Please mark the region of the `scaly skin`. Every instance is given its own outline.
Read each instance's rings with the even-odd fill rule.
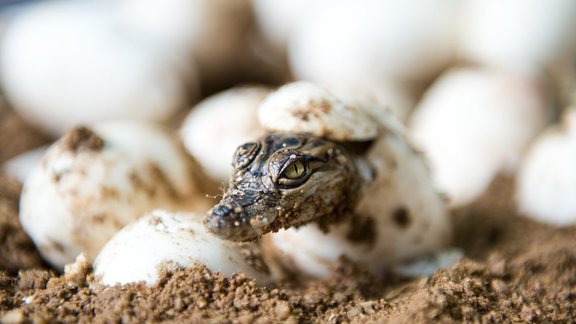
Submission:
[[[218,205],[210,210],[205,220],[205,224],[209,230],[224,239],[238,241],[251,241],[268,232],[299,225],[310,222],[342,217],[352,212],[357,201],[360,184],[360,177],[357,173],[352,159],[343,147],[331,141],[305,134],[271,134],[262,138],[257,142],[244,144],[237,149],[233,162],[233,172],[229,188]]]

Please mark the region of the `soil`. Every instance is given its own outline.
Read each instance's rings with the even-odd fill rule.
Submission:
[[[0,164],[17,155],[35,147],[41,146],[49,141],[48,137],[35,130],[35,129],[26,124],[22,119],[10,111],[2,112],[2,108],[0,108]],[[0,104],[1,106],[3,101],[0,95]]]
[[[331,323],[354,322],[512,322],[576,322],[576,227],[558,229],[532,221],[517,214],[513,208],[513,179],[503,176],[498,178],[483,197],[471,205],[455,211],[456,237],[454,245],[462,249],[466,256],[450,268],[438,271],[428,278],[405,279],[392,276],[377,279],[344,259],[329,280],[286,281],[273,287],[258,287],[249,277],[238,275],[228,279],[202,268],[176,271],[164,274],[157,287],[151,288],[142,284],[108,287],[99,286],[88,272],[66,277],[51,270],[40,258],[33,244],[21,228],[18,219],[18,202],[21,185],[1,174],[0,185],[0,321],[7,322],[183,322],[264,323],[277,322],[326,322]],[[22,151],[44,143],[46,139],[33,131],[12,114],[0,119],[0,162]]]

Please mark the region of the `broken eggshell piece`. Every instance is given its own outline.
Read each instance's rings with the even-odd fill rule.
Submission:
[[[261,257],[256,243],[240,243],[223,240],[212,234],[204,227],[201,220],[202,214],[180,213],[173,213],[161,210],[155,210],[129,225],[116,234],[104,247],[94,262],[94,275],[105,285],[124,284],[142,281],[151,286],[155,285],[161,273],[179,268],[191,268],[195,266],[202,265],[214,272],[218,272],[230,278],[234,273],[243,273],[255,279],[258,284],[264,284],[271,281],[267,268]]]
[[[20,203],[20,219],[24,229],[30,236],[44,258],[58,269],[73,260],[82,251],[86,252],[88,259],[92,260],[101,248],[114,233],[149,210],[161,208],[206,210],[207,203],[199,186],[198,178],[202,171],[187,154],[172,134],[151,123],[127,121],[102,122],[89,128],[82,127],[71,130],[51,147],[25,182]]]
[[[328,87],[331,91],[336,92],[340,95],[347,94],[350,96],[358,98],[364,98],[364,100],[373,102],[377,109],[382,111],[388,115],[392,115],[402,122],[406,122],[415,104],[415,97],[411,88],[396,82],[388,81],[364,80],[361,82],[356,82],[350,85],[345,82],[338,81],[329,83]]]
[[[321,137],[327,137],[334,140],[353,141],[371,140],[377,136],[379,125],[370,115],[362,112],[360,102],[356,102],[350,97],[338,97],[328,90],[306,81],[300,81],[285,85],[267,97],[259,107],[258,118],[263,127],[267,130],[273,132],[296,133],[307,133]]]

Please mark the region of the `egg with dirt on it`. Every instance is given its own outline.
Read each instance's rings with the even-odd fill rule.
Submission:
[[[200,167],[185,151],[175,135],[161,127],[150,123],[131,121],[111,121],[72,129],[50,147],[25,181],[20,203],[20,220],[24,229],[30,236],[44,258],[56,268],[61,269],[66,263],[71,262],[81,252],[85,252],[89,261],[93,260],[100,249],[113,234],[148,211],[159,208],[204,211],[208,209],[207,193],[212,193]]]

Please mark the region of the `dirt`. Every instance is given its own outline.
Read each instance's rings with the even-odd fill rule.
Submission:
[[[0,163],[4,162],[18,154],[22,153],[30,149],[43,145],[49,141],[48,137],[35,130],[35,129],[26,124],[23,120],[13,113],[9,111],[0,114]],[[2,104],[2,100],[0,96],[0,104]]]
[[[108,287],[99,286],[90,274],[71,277],[66,277],[51,270],[40,258],[34,246],[18,223],[18,200],[21,187],[16,181],[0,176],[0,317],[1,322],[221,322],[225,323],[316,322],[338,323],[403,322],[576,322],[576,227],[558,229],[531,221],[516,213],[513,206],[512,179],[503,176],[496,180],[486,194],[474,204],[455,211],[456,234],[455,245],[463,250],[466,256],[450,268],[438,271],[428,278],[405,279],[393,276],[378,278],[368,275],[366,271],[343,259],[329,280],[290,280],[271,287],[259,287],[248,277],[239,274],[229,279],[200,268],[164,273],[157,287],[151,288],[142,284]],[[16,127],[3,119],[0,123],[1,161],[46,141],[40,136],[30,135],[29,128],[19,120]]]
[[[63,143],[66,148],[73,152],[77,152],[81,150],[94,151],[99,151],[103,148],[104,144],[104,140],[101,138],[90,129],[84,126],[80,126],[72,129],[62,138]]]

